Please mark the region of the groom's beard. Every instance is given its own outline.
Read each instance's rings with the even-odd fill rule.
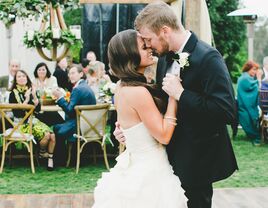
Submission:
[[[167,41],[165,41],[163,37],[159,37],[159,39],[161,47],[161,51],[157,51],[157,53],[154,49],[153,54],[156,54],[157,57],[161,56],[159,57],[166,55],[169,51],[169,43],[168,45]]]

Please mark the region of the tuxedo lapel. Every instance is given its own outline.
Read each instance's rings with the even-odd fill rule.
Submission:
[[[181,68],[180,73],[180,77],[182,80],[185,73],[185,71],[189,70],[191,67],[191,54],[194,50],[198,41],[198,39],[196,35],[192,32],[191,31],[191,35],[185,46],[186,47],[184,47],[182,52],[185,52],[190,54],[189,59],[189,66],[184,69]]]

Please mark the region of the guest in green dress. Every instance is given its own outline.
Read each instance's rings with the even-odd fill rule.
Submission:
[[[35,106],[35,114],[39,112],[41,108],[39,101],[36,95],[36,91],[32,84],[30,79],[26,72],[22,70],[18,70],[15,76],[13,84],[11,88],[11,92],[9,98],[9,103],[31,104]],[[33,121],[32,134],[39,142],[40,147],[40,151],[39,155],[42,157],[48,157],[48,163],[47,170],[53,170],[53,154],[55,146],[55,136],[53,132],[47,125],[36,118],[34,118]],[[14,119],[19,119],[24,117],[26,111],[20,110],[13,110]],[[26,121],[20,130],[25,133],[30,133],[29,125]]]
[[[249,61],[242,67],[243,74],[239,77],[237,87],[237,92],[238,112],[239,122],[249,138],[252,139],[253,145],[259,145],[260,143],[259,115],[258,105],[259,95],[259,84],[261,80],[262,73],[260,69],[258,64],[252,61]]]

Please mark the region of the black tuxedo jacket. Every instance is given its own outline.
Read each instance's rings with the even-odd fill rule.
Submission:
[[[182,69],[180,74],[184,90],[178,102],[177,126],[170,142],[167,146],[167,151],[170,163],[173,167],[175,174],[179,176],[183,186],[191,187],[204,185],[229,177],[238,167],[227,130],[226,125],[232,123],[236,116],[235,100],[231,80],[226,66],[222,57],[218,51],[207,44],[199,40],[193,32],[182,51],[189,53],[189,66]],[[157,83],[160,87],[167,71],[171,64],[167,61],[166,57],[160,57],[157,68]]]

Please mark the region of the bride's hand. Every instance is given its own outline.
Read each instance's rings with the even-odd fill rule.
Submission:
[[[113,133],[113,134],[117,140],[121,143],[125,144],[125,137],[121,129],[120,130],[120,125],[117,121],[115,124],[116,127]]]

